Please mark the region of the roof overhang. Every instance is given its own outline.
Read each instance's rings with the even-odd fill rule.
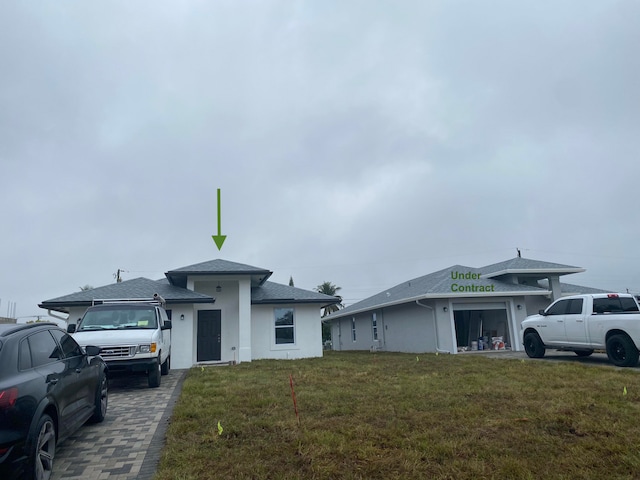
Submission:
[[[38,304],[39,307],[48,310],[69,314],[69,309],[76,307],[89,307],[93,305],[93,301],[72,301],[70,302],[45,302]],[[215,303],[215,298],[211,297],[209,298],[187,299],[165,299],[167,305],[190,304],[204,304]]]
[[[272,274],[273,272],[266,270],[248,273],[245,271],[231,271],[217,272],[195,271],[171,271],[164,273],[171,285],[186,288],[187,286],[187,277],[207,277],[223,279],[226,277],[250,277],[252,287],[260,286],[264,284]]]
[[[481,278],[493,278],[508,275],[524,275],[540,277],[546,277],[550,275],[564,275],[576,273],[580,273],[586,271],[584,268],[574,267],[569,268],[559,268],[555,269],[551,268],[547,269],[506,269],[481,275]]]
[[[379,304],[371,307],[365,307],[347,312],[339,311],[329,315],[323,319],[330,321],[339,318],[347,317],[367,312],[404,304],[413,303],[420,300],[439,299],[477,298],[496,297],[531,296],[549,296],[553,292],[546,290],[536,290],[534,291],[506,292],[497,292],[459,293],[455,293],[444,295],[440,293],[436,294],[426,294],[397,300]]]

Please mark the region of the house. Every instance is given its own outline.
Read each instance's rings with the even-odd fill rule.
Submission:
[[[339,302],[339,298],[267,281],[273,272],[265,269],[219,259],[167,271],[162,280],[153,280],[141,277],[67,295],[42,302],[39,306],[51,312],[67,313],[67,323],[75,323],[95,300],[150,299],[157,293],[166,300],[166,308],[172,321],[172,345],[171,360],[173,368],[187,368],[197,364],[209,362],[246,362],[256,359],[290,359],[322,356],[320,308]]]
[[[583,272],[583,268],[519,257],[480,268],[457,265],[404,282],[325,317],[325,321],[330,322],[333,350],[368,350],[382,349],[390,351],[455,353],[470,350],[478,350],[483,347],[521,350],[520,325],[527,315],[536,313],[561,296],[582,293],[598,293],[602,290],[559,282],[562,276]]]

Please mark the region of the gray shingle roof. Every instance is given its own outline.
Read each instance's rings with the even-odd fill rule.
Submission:
[[[552,273],[562,275],[586,271],[583,268],[555,263],[517,257],[509,260],[482,267],[479,269],[484,276],[491,277],[512,273],[540,273],[538,274]]]
[[[312,291],[289,286],[267,281],[262,285],[251,288],[251,304],[291,303],[317,303],[323,306],[334,304],[340,302],[339,298]]]
[[[388,305],[400,304],[422,298],[437,298],[510,295],[543,295],[548,294],[548,290],[539,287],[510,283],[488,278],[479,278],[468,280],[451,278],[456,273],[464,274],[468,272],[482,274],[482,269],[458,265],[454,266],[420,277],[402,283],[343,309],[329,316],[328,318],[335,318]],[[484,291],[468,292],[458,292],[453,289],[466,285],[479,287],[483,287]]]
[[[165,274],[171,284],[186,287],[186,282],[187,276],[208,275],[247,275],[251,277],[252,282],[252,286],[261,284],[269,278],[272,274],[270,270],[243,264],[220,259],[213,260],[191,265],[168,271]]]
[[[82,291],[44,301],[38,306],[45,308],[63,312],[67,312],[69,307],[90,305],[94,299],[150,299],[156,293],[162,296],[168,304],[189,303],[211,303],[215,301],[213,297],[162,282],[152,280],[142,277],[141,277],[88,290]]]

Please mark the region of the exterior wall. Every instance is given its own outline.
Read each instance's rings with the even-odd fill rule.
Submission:
[[[343,318],[332,322],[332,341],[334,350],[367,350],[378,349],[390,351],[420,352],[436,351],[435,327],[433,310],[413,303],[375,310],[376,314],[378,331],[378,342],[374,341],[373,335],[372,318],[373,311],[357,314],[352,317]],[[355,318],[356,334],[355,342],[352,336],[352,318]]]
[[[296,305],[279,304],[277,305],[253,305],[251,323],[252,343],[251,347],[252,359],[292,359],[314,357],[321,357],[323,353],[322,346],[322,335],[319,305],[294,304]],[[294,308],[294,335],[295,343],[279,345],[275,344],[275,319],[274,308]]]
[[[240,337],[239,320],[240,310],[239,299],[240,285],[239,280],[230,280],[220,281],[213,279],[199,280],[199,276],[197,281],[193,282],[193,289],[197,292],[212,296],[216,299],[215,304],[196,304],[192,316],[192,330],[191,355],[192,361],[189,367],[197,363],[197,319],[199,310],[221,310],[221,362],[240,361],[239,357]],[[218,286],[222,287],[220,292],[216,291]]]
[[[508,342],[514,350],[522,350],[520,325],[527,315],[525,297],[499,297],[464,299],[465,298],[422,300],[418,303],[413,302],[357,314],[352,317],[346,317],[334,320],[331,325],[333,350],[370,350],[374,345],[371,327],[371,318],[373,311],[377,312],[380,349],[412,353],[432,352],[457,353],[457,347],[454,317],[454,310],[479,309],[506,311],[507,325],[509,336]],[[356,318],[356,341],[352,341],[351,319]]]
[[[533,315],[538,313],[540,309],[544,309],[552,303],[551,299],[545,296],[531,296],[526,299],[526,309],[527,315]]]
[[[83,316],[88,307],[70,307],[69,310],[67,321],[68,324],[77,324],[78,320]]]
[[[195,343],[194,308],[192,304],[178,305],[167,304],[166,308],[171,310],[172,323],[171,338],[171,368],[180,369],[189,368],[196,363],[195,358]],[[181,320],[181,315],[184,315],[184,320]],[[204,305],[199,307],[206,308]]]
[[[384,344],[383,348],[388,351],[401,351],[413,353],[431,352],[435,351],[436,345],[434,317],[433,309],[422,307],[414,303],[396,306],[384,309],[382,314],[383,320]],[[425,306],[429,303],[420,302]]]

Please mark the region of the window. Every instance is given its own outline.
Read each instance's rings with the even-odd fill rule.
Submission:
[[[377,317],[376,312],[372,312],[372,329],[373,339],[374,341],[378,340],[378,334]]]
[[[295,329],[294,320],[294,310],[291,308],[274,308],[275,318],[275,344],[294,344],[295,342],[294,327]]]
[[[352,317],[352,324],[351,328],[352,334],[352,341],[355,342],[356,340],[356,322],[355,317]]]
[[[560,300],[551,306],[547,311],[547,315],[562,315],[566,313],[568,305],[569,305],[569,300]]]
[[[51,332],[53,336],[57,339],[62,349],[65,358],[75,357],[83,355],[82,349],[70,335],[61,331],[57,330],[52,330]]]
[[[583,304],[583,300],[582,298],[579,298],[575,299],[571,299],[569,307],[566,313],[569,314],[581,314],[582,312]]]
[[[594,313],[606,313],[613,312],[634,311],[638,311],[638,308],[634,300],[630,297],[616,297],[596,298],[594,299],[593,304]]]
[[[41,331],[28,337],[32,360],[32,366],[37,367],[57,361],[61,359],[61,352],[57,344],[54,339],[48,331]]]

